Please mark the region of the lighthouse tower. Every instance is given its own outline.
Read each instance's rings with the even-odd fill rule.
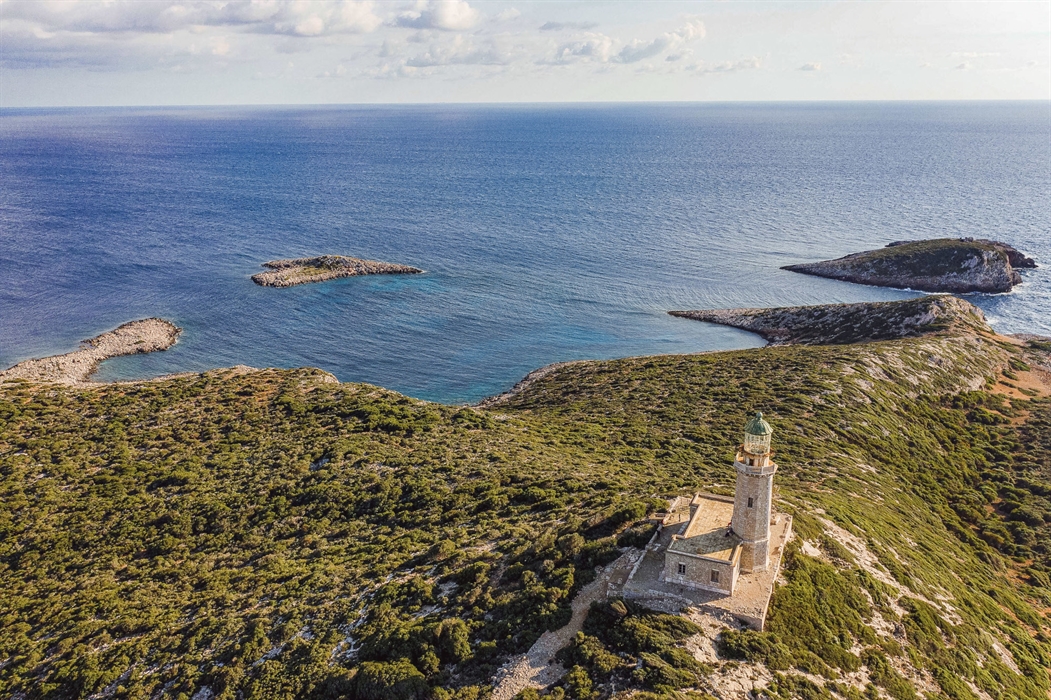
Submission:
[[[736,456],[734,465],[737,472],[734,509],[732,519],[732,530],[742,540],[741,565],[742,572],[766,571],[769,561],[769,541],[773,477],[778,468],[772,459],[771,444],[772,428],[763,418],[761,413],[757,413],[745,426],[743,443]]]

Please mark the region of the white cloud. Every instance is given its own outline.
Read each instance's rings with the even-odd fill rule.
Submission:
[[[685,44],[701,39],[705,36],[705,25],[698,19],[692,18],[676,31],[665,33],[649,41],[635,39],[621,47],[615,54],[613,50],[615,41],[605,34],[589,32],[574,40],[562,43],[557,48],[553,59],[546,62],[567,63],[578,61],[630,64],[660,55],[666,52],[673,52],[669,59],[673,61],[683,57]],[[541,27],[541,31],[554,30],[549,23]]]
[[[311,15],[295,24],[293,33],[300,36],[319,36],[325,31],[325,22],[319,15]]]
[[[559,22],[549,21],[539,27],[539,31],[560,31],[567,30],[584,31],[596,28],[599,24],[595,22]]]
[[[211,53],[216,56],[226,56],[230,54],[231,48],[231,44],[224,37],[217,37],[212,39],[212,46]]]
[[[339,78],[345,76],[348,72],[346,68],[343,64],[339,64],[333,71],[324,71],[316,76],[319,78]]]
[[[0,28],[4,49],[0,66],[20,68],[41,68],[53,65],[81,65],[91,69],[106,67],[139,70],[166,64],[180,54],[199,55],[203,53],[194,36],[204,35],[201,41],[212,44],[205,53],[224,59],[233,55],[238,44],[231,35],[215,33],[224,30],[240,34],[283,35],[294,41],[301,38],[372,32],[382,24],[371,0],[340,0],[328,4],[297,0],[274,0],[221,2],[201,0],[185,2],[136,2],[121,0],[103,3],[73,0],[68,2],[3,3],[4,21]],[[292,45],[278,45],[271,49],[280,52],[294,51]],[[189,67],[180,63],[180,71]]]
[[[464,0],[425,0],[418,3],[414,9],[399,14],[395,20],[396,26],[424,29],[438,29],[450,31],[462,31],[472,28],[479,18],[479,12],[473,8]]]
[[[667,35],[653,39],[649,44],[636,39],[621,49],[616,56],[617,61],[623,63],[632,63],[656,56],[666,50],[670,45]]]
[[[949,11],[937,3],[855,3],[795,7],[797,3],[706,5],[716,42],[708,45],[703,22],[683,15],[685,3],[522,3],[506,0],[485,4],[473,0],[0,0],[0,65],[6,105],[238,100],[248,102],[515,100],[607,99],[792,99],[799,96],[799,81],[783,80],[788,70],[811,78],[848,65],[853,81],[808,81],[806,97],[894,99],[1048,98],[1048,35],[1032,32],[1046,17],[1024,2],[1015,16],[976,2]],[[410,76],[420,79],[410,88],[375,79]],[[686,80],[691,75],[727,74],[724,79]],[[251,76],[273,82],[266,90],[251,84]],[[956,80],[944,81],[944,70],[951,70]],[[195,77],[171,79],[172,72]],[[786,69],[762,71],[768,64]]]
[[[761,58],[753,56],[749,58],[741,59],[734,61],[725,61],[713,63],[703,62],[699,62],[689,67],[689,69],[699,75],[723,73],[730,73],[745,70],[758,69],[762,67]]]
[[[591,61],[603,63],[610,61],[613,44],[613,38],[599,33],[588,33],[577,40],[564,43],[556,49],[553,63],[569,63],[581,60],[591,62]]]
[[[114,0],[103,3],[73,0],[68,2],[32,2],[4,3],[6,21],[22,20],[47,31],[62,31],[97,34],[118,33],[165,33],[198,27],[239,27],[251,32],[316,36],[323,33],[348,33],[371,32],[382,23],[371,0],[338,0],[324,3],[306,2],[302,0],[233,0],[229,2],[202,0],[155,2],[137,2],[133,0]]]
[[[507,65],[512,61],[513,55],[511,50],[500,46],[495,42],[490,42],[480,47],[461,35],[457,35],[452,41],[432,44],[427,50],[406,60],[403,65],[412,68],[427,68],[454,65]]]
[[[675,50],[690,42],[704,38],[706,31],[704,24],[698,19],[692,17],[684,26],[674,32],[669,32],[657,37],[648,43],[637,39],[622,48],[616,56],[615,61],[622,63],[632,63],[656,56],[668,50]]]

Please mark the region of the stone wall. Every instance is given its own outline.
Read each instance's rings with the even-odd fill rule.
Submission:
[[[663,577],[665,582],[697,589],[732,595],[737,582],[739,572],[740,548],[734,554],[732,561],[718,560],[687,553],[668,550],[665,556],[665,566]],[[718,572],[718,582],[712,582],[712,572]],[[685,567],[685,573],[680,573],[681,567]]]

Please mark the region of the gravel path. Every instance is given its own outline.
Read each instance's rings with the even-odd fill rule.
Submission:
[[[123,324],[114,330],[83,342],[80,349],[66,354],[24,361],[7,370],[0,373],[0,381],[7,379],[26,379],[32,381],[66,384],[84,384],[103,360],[118,356],[165,350],[175,343],[181,329],[166,320],[155,318],[148,318]]]
[[[621,583],[639,556],[638,550],[630,550],[600,572],[595,580],[581,589],[571,603],[572,615],[570,622],[558,630],[545,632],[534,644],[527,653],[514,658],[498,670],[493,679],[494,689],[491,700],[509,700],[526,687],[545,688],[563,676],[566,670],[554,660],[556,653],[571,642],[581,629],[592,602],[606,598],[611,584]]]

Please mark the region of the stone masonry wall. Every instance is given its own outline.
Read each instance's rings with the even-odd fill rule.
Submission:
[[[739,568],[735,563],[718,561],[679,552],[667,551],[665,559],[664,582],[676,584],[697,589],[723,593],[730,595],[735,587]],[[711,582],[711,571],[717,571],[719,575],[719,583]],[[680,565],[685,566],[685,574],[679,573]]]
[[[772,488],[773,474],[763,475],[751,475],[744,471],[748,468],[737,462],[737,476],[735,494],[735,504],[732,525],[735,534],[742,538],[742,548],[741,567],[744,572],[764,570],[767,566],[769,546],[768,542],[772,500]],[[748,505],[748,498],[752,498],[752,506]]]

